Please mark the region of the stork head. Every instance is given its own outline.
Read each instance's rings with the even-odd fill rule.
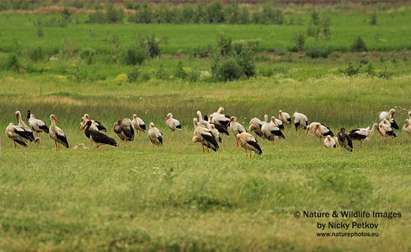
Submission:
[[[224,108],[223,107],[219,107],[217,111],[217,113],[221,113],[220,114],[224,113]]]
[[[234,116],[231,116],[230,119],[231,122],[236,122],[237,120],[238,119]]]
[[[16,111],[15,114],[17,120],[20,120],[21,116],[21,112],[20,111]]]
[[[166,116],[166,119],[169,119],[173,117],[172,113],[168,113]]]
[[[411,117],[411,111],[408,111],[408,116]]]
[[[389,111],[389,114],[392,116],[394,116],[396,112],[397,111],[393,108],[392,107]]]
[[[56,123],[58,122],[58,118],[53,114],[50,115],[50,120]]]
[[[90,118],[89,114],[85,113],[82,118],[83,120],[90,119]]]
[[[264,121],[267,122],[268,122],[268,115],[266,114],[264,114]]]
[[[340,132],[345,133],[345,128],[341,128],[340,131]]]
[[[155,126],[156,125],[152,122],[150,122],[149,127],[150,128],[154,128]]]

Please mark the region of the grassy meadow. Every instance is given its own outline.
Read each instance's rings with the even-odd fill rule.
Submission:
[[[0,12],[0,130],[15,120],[14,111],[21,110],[24,116],[29,109],[39,118],[49,123],[49,114],[55,113],[59,120],[58,126],[66,132],[71,148],[55,151],[53,142],[45,135],[41,135],[41,143],[16,149],[3,132],[0,136],[0,251],[328,251],[410,251],[411,195],[411,135],[401,132],[398,138],[383,138],[376,134],[363,144],[356,142],[352,154],[342,149],[325,149],[318,139],[290,128],[285,129],[286,140],[269,142],[259,139],[264,155],[247,158],[243,150],[236,147],[233,135],[223,137],[223,143],[218,153],[203,153],[200,145],[192,143],[192,119],[198,109],[208,114],[223,106],[227,114],[234,115],[246,126],[251,118],[277,114],[280,109],[291,113],[298,111],[308,115],[310,121],[321,121],[337,132],[342,126],[348,129],[369,126],[376,121],[379,111],[397,108],[397,121],[401,126],[411,108],[410,14],[409,7],[379,9],[377,25],[369,25],[369,19],[374,10],[324,8],[320,17],[329,16],[331,23],[331,38],[306,38],[306,46],[320,45],[332,48],[333,52],[327,57],[312,58],[301,52],[290,52],[296,33],[306,31],[310,18],[309,9],[296,7],[285,10],[286,19],[295,18],[298,22],[284,25],[180,24],[88,24],[85,13],[74,14],[72,23],[62,26],[53,24],[59,14]],[[228,82],[215,81],[210,77],[178,78],[175,70],[180,61],[187,73],[196,71],[210,75],[213,56],[195,57],[192,52],[215,45],[221,33],[235,40],[257,40],[256,77]],[[378,238],[317,237],[317,219],[294,218],[295,211],[312,210],[352,210],[400,211],[403,217],[397,219],[371,219],[380,224]],[[80,118],[86,112],[109,128],[108,135],[118,139],[111,129],[115,120],[137,114],[148,124],[152,120],[165,134],[164,146],[158,148],[151,145],[146,134],[139,134],[133,143],[121,143],[118,148],[104,147],[97,150],[79,129]],[[137,66],[125,64],[119,59],[126,48],[136,43],[137,39],[152,34],[161,39],[161,55]],[[182,131],[172,132],[164,125],[164,117],[169,111],[184,124]],[[363,36],[369,50],[362,52],[350,52],[351,43],[356,36]],[[82,57],[84,49],[94,52],[92,58]],[[138,70],[138,79],[130,81],[130,73]],[[42,52],[33,56],[33,49],[40,47]],[[87,148],[72,148],[83,143]],[[41,20],[41,28],[35,23]]]
[[[411,245],[408,238],[410,206],[410,188],[409,153],[411,149],[411,137],[402,133],[397,139],[383,139],[375,134],[367,144],[356,145],[353,154],[340,149],[328,150],[323,148],[318,139],[286,129],[286,141],[271,143],[261,140],[264,156],[248,159],[242,151],[236,148],[233,136],[226,137],[219,153],[202,153],[200,146],[191,143],[191,120],[197,109],[210,113],[222,104],[228,113],[238,115],[245,125],[252,116],[262,117],[263,113],[275,114],[278,109],[292,112],[296,110],[304,112],[313,120],[320,120],[330,125],[335,131],[339,127],[365,127],[375,121],[377,112],[394,105],[409,108],[410,77],[382,80],[359,78],[329,78],[300,81],[286,79],[278,80],[267,78],[223,84],[168,83],[152,81],[141,85],[104,83],[75,83],[54,78],[21,78],[16,75],[1,78],[1,127],[14,120],[14,111],[31,109],[38,117],[47,120],[48,114],[53,112],[58,116],[72,146],[83,143],[91,149],[53,150],[53,145],[47,136],[42,136],[42,142],[25,149],[14,149],[10,141],[1,134],[1,198],[2,206],[0,247],[10,251],[33,250],[231,250],[302,251],[379,251],[383,248],[388,250],[407,251]],[[397,220],[381,221],[381,238],[315,238],[315,220],[295,219],[292,212],[305,209],[323,209],[394,210],[402,212],[403,217]],[[87,112],[110,127],[116,119],[138,113],[148,122],[153,120],[165,134],[165,145],[160,148],[152,147],[146,135],[138,135],[134,143],[120,144],[119,149],[107,148],[96,150],[78,128],[81,115]],[[184,123],[184,130],[173,133],[165,128],[162,117],[170,110]],[[406,113],[400,109],[399,122],[405,118]]]

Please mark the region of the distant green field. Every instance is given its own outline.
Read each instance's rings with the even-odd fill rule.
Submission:
[[[236,40],[258,40],[260,50],[287,49],[292,47],[294,38],[297,33],[306,31],[309,21],[309,12],[305,14],[290,14],[301,17],[302,23],[298,25],[224,25],[186,24],[175,25],[171,24],[152,24],[148,25],[142,24],[84,24],[85,16],[78,16],[79,24],[70,24],[66,27],[59,27],[53,24],[53,15],[12,14],[4,13],[0,14],[0,21],[2,25],[0,40],[0,51],[12,51],[39,46],[49,49],[61,49],[65,46],[71,46],[75,48],[92,48],[103,51],[111,51],[111,42],[113,35],[119,38],[122,46],[128,46],[134,43],[137,38],[150,34],[154,34],[166,41],[163,48],[165,53],[175,53],[190,52],[197,48],[203,48],[214,44],[219,34],[225,34]],[[411,21],[410,9],[405,8],[378,12],[378,25],[373,26],[369,24],[371,14],[358,11],[339,11],[326,9],[320,14],[331,19],[331,38],[327,40],[316,41],[310,38],[306,43],[312,46],[320,44],[338,50],[349,50],[354,38],[361,36],[366,42],[370,50],[380,50],[385,51],[390,50],[411,49],[410,41],[411,37],[411,31],[408,26]],[[37,37],[37,29],[34,23],[39,20],[43,23],[43,37]]]
[[[38,117],[47,120],[48,114],[55,113],[73,146],[84,142],[91,149],[61,150],[56,152],[47,136],[43,136],[40,145],[14,149],[11,142],[2,133],[0,157],[0,199],[2,203],[0,217],[0,248],[9,251],[34,250],[70,251],[77,250],[91,250],[108,251],[133,250],[196,251],[200,250],[313,251],[408,251],[411,245],[408,238],[410,217],[411,174],[409,168],[411,145],[411,137],[402,132],[397,139],[383,139],[375,134],[370,141],[361,145],[356,142],[354,153],[349,153],[341,149],[329,150],[322,147],[318,139],[286,129],[286,141],[271,143],[260,140],[264,153],[261,157],[247,159],[242,150],[235,148],[233,136],[226,137],[219,153],[202,153],[200,146],[191,143],[191,119],[198,108],[208,114],[222,104],[228,113],[238,116],[245,126],[252,116],[262,117],[264,113],[275,114],[280,108],[291,113],[296,110],[306,113],[312,121],[322,121],[336,130],[340,127],[365,127],[374,122],[379,111],[396,106],[399,112],[398,121],[402,122],[411,105],[408,95],[410,91],[410,76],[386,80],[332,77],[300,81],[288,79],[260,79],[223,84],[150,81],[144,84],[118,84],[114,82],[78,83],[51,76],[26,77],[8,76],[0,79],[0,125],[3,130],[7,123],[14,121],[14,111],[31,109]],[[403,218],[394,220],[380,220],[380,238],[316,238],[316,220],[298,219],[293,216],[294,211],[311,210],[390,210],[401,211]],[[81,115],[86,112],[110,127],[115,120],[137,113],[148,122],[153,121],[165,132],[165,145],[160,148],[151,147],[146,135],[138,135],[134,143],[120,144],[119,149],[107,148],[96,150],[78,129]],[[163,125],[163,115],[172,111],[183,123],[183,131],[172,133]],[[110,129],[108,135],[114,136]]]

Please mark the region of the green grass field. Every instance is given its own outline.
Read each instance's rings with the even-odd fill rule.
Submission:
[[[189,251],[208,250],[305,251],[408,251],[411,245],[408,237],[410,217],[410,188],[411,176],[409,168],[411,145],[411,137],[403,133],[396,139],[383,139],[377,135],[361,146],[356,144],[354,153],[323,148],[318,139],[303,134],[297,135],[293,129],[286,130],[287,140],[273,143],[260,140],[264,154],[249,160],[242,151],[236,148],[233,136],[226,137],[219,153],[202,153],[201,147],[191,143],[192,128],[191,120],[197,109],[210,113],[221,105],[231,114],[239,116],[242,123],[246,124],[251,117],[277,113],[278,109],[305,112],[313,121],[320,120],[335,129],[343,126],[347,128],[370,125],[376,118],[378,111],[394,106],[409,108],[410,76],[387,80],[334,77],[301,81],[286,79],[260,79],[223,84],[201,83],[197,84],[154,81],[139,85],[127,84],[120,85],[110,82],[80,84],[51,77],[21,77],[11,75],[0,80],[0,99],[1,129],[14,119],[14,111],[31,109],[38,117],[47,120],[49,112],[57,114],[72,146],[85,142],[91,149],[53,150],[53,144],[47,136],[42,136],[42,143],[25,148],[14,149],[12,143],[1,134],[1,211],[0,248],[9,251],[36,250],[44,251],[103,250],[144,250]],[[393,210],[402,212],[402,219],[380,220],[380,238],[316,238],[316,220],[294,218],[293,213],[297,210],[336,210],[341,209],[370,210]],[[160,148],[152,148],[146,135],[139,135],[134,143],[122,144],[118,149],[108,148],[96,150],[78,128],[81,115],[87,112],[110,127],[116,119],[138,113],[148,122],[153,121],[165,132],[165,145]],[[162,117],[171,110],[184,124],[184,131],[172,133],[165,128]],[[402,122],[407,113],[401,110],[397,121]]]
[[[264,114],[277,115],[278,110],[303,112],[313,121],[323,122],[336,132],[342,127],[349,129],[369,126],[376,121],[379,112],[394,107],[398,110],[397,121],[401,127],[411,107],[410,65],[411,11],[409,7],[390,8],[386,5],[380,8],[364,9],[325,8],[320,11],[321,17],[331,17],[331,39],[306,38],[306,47],[319,46],[334,50],[327,58],[310,58],[302,52],[289,52],[296,34],[307,30],[311,8],[290,6],[284,10],[286,21],[293,17],[303,23],[293,25],[163,24],[87,24],[85,13],[73,15],[73,22],[63,27],[52,23],[59,15],[5,12],[0,12],[0,133],[0,251],[328,251],[410,251],[411,193],[411,136],[403,132],[396,139],[384,138],[375,133],[367,143],[355,143],[354,152],[324,148],[319,139],[290,128],[285,130],[286,140],[272,143],[259,139],[264,155],[249,158],[235,144],[234,136],[225,136],[220,150],[216,153],[203,153],[201,146],[192,143],[192,119],[198,109],[208,114],[223,106],[227,114],[234,115],[246,126],[252,117],[263,118]],[[193,51],[214,46],[221,33],[235,40],[258,40],[256,59],[257,77],[229,82],[217,82],[210,78],[192,80],[177,78],[175,69],[180,61],[186,71],[211,73],[212,57],[193,57]],[[119,140],[111,130],[113,122],[136,113],[148,123],[152,121],[165,133],[164,147],[152,147],[146,134],[139,134],[133,143],[121,143],[118,148],[104,147],[97,150],[79,129],[80,119],[86,112],[109,128],[108,134]],[[372,219],[358,218],[336,219],[340,221],[371,221],[379,224],[379,237],[317,237],[317,219],[295,218],[295,212],[305,210],[336,211],[340,210],[389,211],[401,212],[402,217],[397,219]],[[27,148],[15,148],[3,131],[9,123],[15,121],[14,111],[19,110],[25,115],[28,109],[49,124],[49,114],[56,114],[72,148],[57,150],[48,136],[42,135],[39,145],[32,144]],[[160,57],[146,60],[141,66],[126,66],[120,59],[125,49],[136,43],[137,39],[150,34],[162,39]],[[183,124],[183,131],[172,132],[164,125],[164,116],[171,111]],[[349,53],[353,39],[358,36],[363,37],[370,52]],[[361,64],[361,71],[351,77],[344,73],[350,62],[355,67]],[[36,59],[30,59],[30,55],[37,46],[45,51]],[[96,53],[90,61],[80,55],[88,49]],[[126,76],[138,68],[138,80],[130,81]],[[378,25],[369,25],[370,17],[377,10]],[[42,31],[33,23],[42,21]],[[73,148],[84,143],[88,148]]]

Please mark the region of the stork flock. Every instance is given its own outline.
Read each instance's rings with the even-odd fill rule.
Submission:
[[[395,119],[396,110],[392,109],[379,113],[378,122],[369,127],[352,129],[348,132],[343,128],[336,134],[327,126],[320,122],[310,122],[306,115],[296,111],[291,118],[289,113],[280,110],[277,116],[270,117],[265,113],[263,121],[256,117],[252,118],[247,129],[239,122],[236,116],[225,115],[223,107],[219,107],[217,111],[209,115],[203,115],[199,110],[193,120],[194,128],[192,142],[201,144],[203,151],[218,151],[224,134],[228,136],[231,132],[235,137],[236,146],[244,149],[247,155],[262,154],[262,150],[256,137],[269,141],[275,141],[286,138],[285,132],[285,126],[289,127],[293,124],[296,131],[305,130],[306,134],[318,137],[325,148],[335,148],[339,146],[349,151],[353,151],[353,140],[367,141],[373,132],[377,131],[382,137],[396,137],[397,133],[393,129],[400,129]],[[58,120],[55,114],[50,114],[50,127],[28,110],[27,115],[28,126],[23,119],[20,111],[15,111],[16,123],[9,123],[5,131],[6,135],[11,139],[15,147],[18,145],[27,147],[29,142],[39,143],[41,133],[47,134],[54,141],[56,150],[61,146],[70,147],[65,132],[57,126]],[[114,122],[113,131],[123,143],[133,141],[136,133],[147,131],[147,135],[151,143],[155,146],[163,145],[164,135],[153,122],[149,123],[148,131],[143,119],[134,114],[131,118],[124,118]],[[107,135],[107,128],[100,122],[91,118],[87,113],[81,117],[80,127],[86,137],[96,144],[97,148],[104,145],[118,146],[117,140]],[[182,126],[179,120],[175,119],[172,113],[168,113],[164,120],[167,127],[172,131],[180,130]],[[402,129],[411,135],[411,111],[408,111],[408,117]]]

